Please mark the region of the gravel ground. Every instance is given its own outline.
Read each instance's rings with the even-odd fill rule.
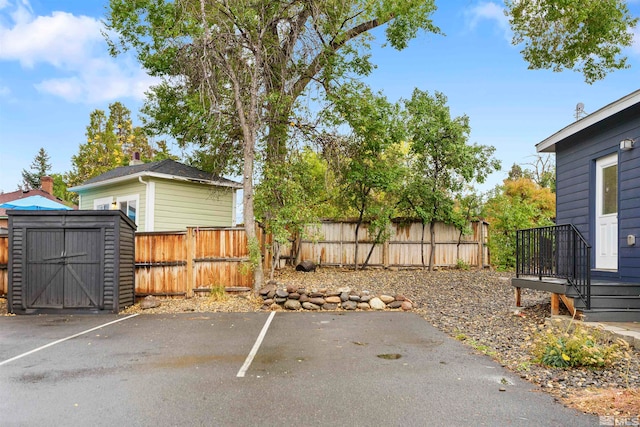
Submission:
[[[298,285],[308,289],[319,288],[336,289],[346,287],[360,291],[368,290],[372,294],[403,295],[414,303],[414,311],[438,329],[470,346],[470,350],[487,354],[509,369],[552,395],[566,405],[592,414],[614,416],[640,417],[640,350],[628,349],[626,356],[608,368],[599,370],[547,368],[532,362],[529,348],[533,334],[543,327],[550,313],[550,298],[549,293],[526,289],[522,293],[522,307],[516,311],[513,289],[510,284],[511,274],[488,271],[471,271],[449,270],[430,272],[419,270],[392,271],[371,269],[357,272],[341,269],[326,268],[310,273],[297,272],[292,269],[285,269],[277,273],[276,279],[279,285]],[[142,311],[149,314],[191,311],[261,311],[261,299],[251,296],[232,296],[222,300],[202,296],[194,298],[162,300],[160,306],[143,311],[138,303],[122,314]],[[6,300],[0,300],[0,313],[6,313]]]

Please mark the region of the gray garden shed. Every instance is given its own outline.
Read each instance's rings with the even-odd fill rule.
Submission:
[[[134,303],[135,271],[135,223],[119,210],[105,211],[45,211],[9,210],[8,215],[9,236],[8,291],[8,312],[19,314],[74,312],[99,313],[116,313]]]

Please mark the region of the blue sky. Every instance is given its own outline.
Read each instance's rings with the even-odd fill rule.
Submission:
[[[421,35],[404,51],[398,52],[375,43],[372,59],[378,67],[366,81],[394,101],[410,97],[414,88],[445,93],[453,116],[468,114],[472,130],[469,142],[496,147],[495,156],[502,161],[503,170],[493,174],[479,190],[486,191],[502,181],[513,163],[526,164],[535,160],[535,144],[574,121],[576,104],[582,101],[588,114],[639,88],[640,33],[636,33],[636,44],[626,52],[630,59],[631,69],[619,71],[592,85],[585,84],[582,75],[571,71],[561,73],[528,70],[516,46],[510,44],[510,35],[501,2],[466,0],[439,0],[434,20],[446,36]],[[51,159],[53,173],[62,173],[71,170],[71,158],[84,141],[90,112],[96,109],[107,110],[110,103],[120,100],[136,117],[146,89],[153,82],[131,56],[109,57],[101,31],[101,21],[108,0],[0,0],[0,192],[14,191],[22,181],[21,171],[29,168],[40,147],[44,147]],[[640,0],[630,0],[629,6],[634,16],[640,16]],[[181,154],[174,145],[173,154]]]

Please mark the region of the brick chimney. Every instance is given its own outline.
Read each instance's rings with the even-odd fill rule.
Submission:
[[[40,189],[50,194],[53,194],[53,178],[49,176],[42,176],[41,179],[41,187]]]
[[[133,156],[129,163],[129,166],[138,165],[145,163],[141,160],[140,156],[140,152],[137,151],[133,153]]]

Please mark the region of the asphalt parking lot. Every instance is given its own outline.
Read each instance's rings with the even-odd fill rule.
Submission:
[[[111,315],[55,315],[0,317],[0,424],[4,426],[95,426],[108,425],[145,426],[379,426],[598,426],[598,418],[567,409],[485,356],[473,354],[469,348],[438,331],[415,314],[396,312],[349,312],[279,313],[188,313],[176,315],[141,315],[130,317]]]

